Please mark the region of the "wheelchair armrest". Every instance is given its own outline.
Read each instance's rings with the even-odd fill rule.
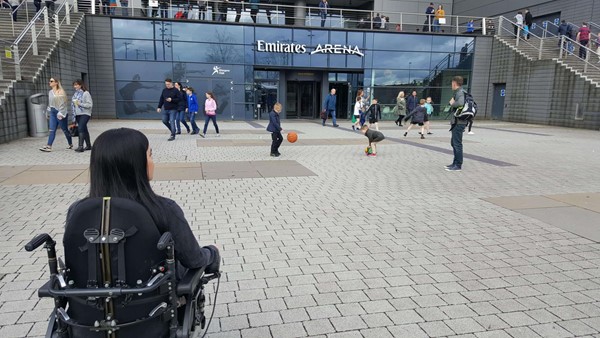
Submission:
[[[191,295],[197,288],[201,282],[202,278],[204,275],[204,268],[199,268],[197,269],[191,269],[186,272],[182,279],[178,282],[177,289],[177,295],[180,296],[187,295]]]
[[[51,296],[49,291],[50,289],[51,280],[41,286],[38,291],[38,297],[42,298],[47,297],[53,297]]]

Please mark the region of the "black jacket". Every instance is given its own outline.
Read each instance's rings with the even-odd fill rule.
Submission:
[[[385,136],[380,132],[376,130],[369,129],[365,132],[365,136],[368,138],[369,142],[370,143],[375,142],[379,142],[385,139]]]
[[[376,120],[381,119],[381,108],[379,104],[377,103],[375,104],[373,104],[368,108],[366,116],[366,120]]]
[[[418,106],[410,112],[406,117],[404,120],[406,121],[411,118],[412,118],[412,123],[423,123],[427,114],[427,109],[423,106]]]
[[[406,100],[407,100],[407,111],[410,112],[415,109],[418,105],[419,99],[415,96],[410,95]]]
[[[533,17],[531,13],[529,12],[528,11],[525,15],[524,19],[525,23],[530,29],[531,31],[531,27],[533,23]]]
[[[163,108],[163,105],[165,110],[177,110],[179,105],[180,95],[180,91],[177,89],[173,87],[174,88],[164,88],[161,94],[160,100],[159,101],[158,108]],[[167,98],[171,98],[171,102],[167,102]]]
[[[186,93],[182,90],[181,89],[178,104],[178,111],[185,111],[186,108],[188,108],[187,103],[187,97]]]

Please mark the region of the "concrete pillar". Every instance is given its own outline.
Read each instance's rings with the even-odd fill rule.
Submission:
[[[295,8],[295,11],[294,16],[295,20],[294,25],[297,26],[305,26],[306,10],[306,1],[304,0],[296,0],[295,5],[295,6],[304,7],[302,8]]]

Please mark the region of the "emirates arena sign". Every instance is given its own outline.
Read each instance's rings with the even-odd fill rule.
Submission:
[[[257,40],[256,43],[257,47],[257,51],[261,52],[284,53],[304,54],[308,52],[308,48],[305,44],[283,43],[277,41],[273,43],[266,42],[263,40]],[[311,55],[316,54],[338,54],[355,55],[363,57],[364,55],[358,46],[334,44],[318,44],[310,53]]]

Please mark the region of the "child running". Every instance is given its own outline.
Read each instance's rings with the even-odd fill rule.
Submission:
[[[368,125],[364,124],[361,128],[361,132],[368,138],[369,144],[370,149],[371,147],[371,152],[366,154],[368,155],[366,156],[374,157],[378,156],[377,155],[377,151],[376,144],[382,141],[386,138],[385,137],[381,132],[373,130],[370,129]]]
[[[361,124],[360,120],[361,120],[362,101],[362,97],[358,96],[357,95],[356,100],[354,107],[353,115],[356,121],[355,122],[352,126],[353,131],[354,130],[360,130]]]
[[[432,134],[430,130],[430,118],[433,112],[432,99],[431,97],[427,97],[425,105],[426,110],[427,108],[427,113],[425,121],[425,129],[427,130],[427,134],[430,135]]]
[[[208,124],[212,120],[217,136],[220,136],[219,131],[218,124],[217,126],[216,116],[217,104],[215,96],[212,92],[206,92],[205,110],[205,114],[206,114],[204,127],[203,132],[200,136],[204,138],[206,135]]]
[[[408,133],[413,126],[418,124],[421,128],[421,139],[425,139],[424,134],[424,124],[427,114],[427,110],[425,106],[426,99],[420,99],[420,105],[418,106],[405,117],[404,121],[408,121],[408,119],[412,118],[411,123],[408,128],[404,134],[404,137],[406,137]]]

